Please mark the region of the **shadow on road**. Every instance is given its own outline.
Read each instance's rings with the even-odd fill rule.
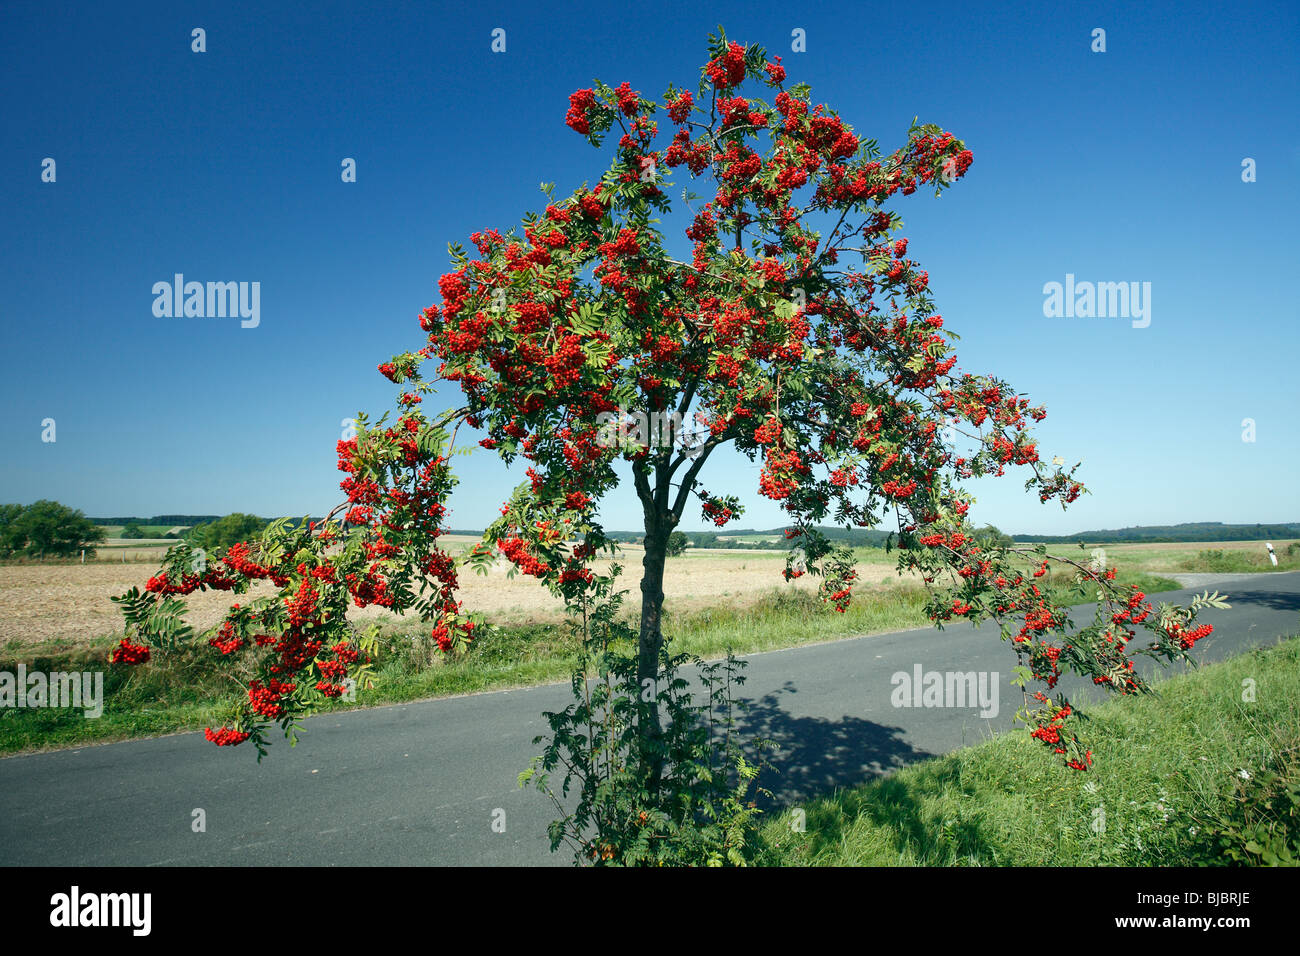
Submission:
[[[1277,610],[1300,612],[1300,593],[1273,591],[1244,591],[1232,590],[1228,600],[1234,605],[1253,604]]]
[[[896,851],[925,857],[950,853],[954,844],[961,852],[978,855],[991,841],[978,818],[942,823],[931,818],[913,789],[889,772],[897,768],[936,755],[910,746],[902,739],[904,730],[855,717],[832,719],[792,715],[782,706],[797,689],[788,681],[781,689],[750,702],[749,711],[737,721],[741,738],[763,737],[781,745],[777,752],[767,755],[772,766],[765,767],[758,782],[773,794],[756,799],[760,808],[771,815],[799,805],[806,812],[805,829],[794,838],[805,844],[811,857],[824,847],[839,846],[844,832],[862,816],[892,832]],[[937,786],[943,785],[956,770],[935,768]],[[869,794],[848,789],[883,776]],[[829,796],[840,790],[836,804],[816,799]]]
[[[768,810],[825,795],[838,787],[853,786],[907,764],[934,755],[912,747],[903,740],[904,730],[855,717],[843,717],[837,720],[808,716],[795,716],[784,709],[782,696],[797,693],[793,683],[787,682],[781,689],[749,702],[749,710],[737,720],[737,731],[742,739],[764,738],[778,745],[779,749],[765,755],[772,766],[765,768],[759,779],[759,784],[772,792],[772,798],[760,797],[759,806]]]

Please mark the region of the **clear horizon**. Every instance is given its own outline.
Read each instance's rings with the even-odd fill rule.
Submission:
[[[1196,521],[1154,526],[1137,525],[1111,528],[1089,528],[1060,533],[1055,532],[1027,531],[1005,528],[998,529],[1018,537],[1034,535],[1057,536],[1068,536],[1097,533],[1103,531],[1124,531],[1155,527],[1174,527],[1207,525],[1227,527],[1249,527],[1253,525],[1270,527],[1296,525],[1300,527],[1300,521],[1267,521],[1244,523],[1234,523],[1214,521]],[[702,524],[698,527],[689,527],[684,523],[677,529],[689,533],[715,533],[724,537],[748,533],[763,533],[778,530],[789,525],[779,525],[771,527],[735,527],[717,528]],[[130,516],[112,515],[86,515],[91,521],[100,522],[113,518],[129,517],[142,522],[161,515],[134,515]],[[606,528],[609,534],[640,533],[636,528]],[[484,528],[448,527],[448,534],[463,531],[481,532]],[[286,517],[300,519],[301,515],[255,515],[260,518],[271,520]],[[174,516],[201,517],[208,513],[196,513],[189,516],[174,512]],[[836,527],[833,525],[820,525],[820,527]],[[877,528],[882,532],[890,529]],[[321,515],[310,515],[311,519]]]

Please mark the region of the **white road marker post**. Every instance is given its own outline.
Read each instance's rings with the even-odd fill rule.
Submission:
[[[1271,542],[1266,542],[1266,546],[1271,564],[1274,566],[1278,566],[1278,560]]]

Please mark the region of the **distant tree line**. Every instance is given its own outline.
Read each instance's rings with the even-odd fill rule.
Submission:
[[[95,546],[107,540],[104,525],[125,522],[121,538],[132,540],[148,537],[143,525],[181,524],[196,516],[174,515],[155,516],[148,519],[94,519],[86,517],[84,513],[50,500],[41,500],[30,505],[10,504],[0,505],[0,558],[25,557],[75,557],[84,549],[89,558],[96,554]],[[233,513],[223,517],[211,515],[211,520],[196,522],[183,537],[191,546],[209,551],[224,549],[235,543],[259,537],[269,521],[246,513]]]
[[[1141,526],[1123,529],[1107,529],[1064,535],[1009,534],[992,525],[986,525],[975,533],[984,546],[1011,546],[1017,542],[1072,543],[1158,543],[1244,541],[1275,538],[1287,539],[1300,537],[1300,523],[1231,525],[1215,522],[1204,522],[1162,526]],[[685,532],[691,546],[701,548],[748,550],[785,548],[784,527],[766,530],[745,529],[721,534],[705,531]],[[883,548],[891,533],[875,529],[823,528],[818,529],[830,540],[852,547]],[[639,543],[642,535],[631,532],[615,532],[609,536],[620,541]],[[761,541],[736,540],[742,537],[765,538]],[[897,534],[892,539],[897,544]]]
[[[1215,522],[1205,522],[1163,526],[1141,526],[1123,529],[1107,529],[1064,535],[1009,534],[992,525],[986,525],[976,532],[977,540],[986,547],[1011,546],[1018,542],[1071,543],[1124,543],[1128,542],[1165,543],[1261,540],[1270,538],[1285,539],[1300,537],[1300,523],[1231,525]],[[729,550],[757,550],[787,547],[784,527],[766,530],[746,529],[721,534],[707,531],[684,532],[691,547]],[[823,527],[819,529],[828,539],[852,547],[884,547],[891,533],[874,529],[848,529]],[[634,544],[641,542],[641,534],[636,532],[613,532],[608,535],[614,540]],[[761,538],[766,540],[738,540],[741,538]]]
[[[193,547],[210,551],[227,548],[232,544],[258,538],[271,520],[245,513],[232,513],[227,515],[156,515],[148,518],[136,517],[93,518],[88,520],[99,526],[110,525],[124,525],[120,537],[124,539],[138,539],[155,536],[145,532],[147,526],[169,526],[169,532],[160,536],[166,538],[182,538]],[[183,534],[170,533],[170,527],[188,527]],[[302,517],[291,517],[288,522],[292,526],[302,521]],[[307,518],[320,522],[323,518]],[[479,532],[462,532],[474,535]]]
[[[1135,542],[1158,543],[1235,541],[1300,537],[1300,523],[1228,525],[1217,521],[1088,531],[1067,535],[1008,534],[989,524],[977,532],[977,537],[984,546],[1010,546],[1016,542],[1073,543],[1116,543]],[[158,515],[146,517],[81,518],[94,525],[126,525],[121,538],[134,539],[146,537],[143,525],[190,526],[184,537],[192,546],[212,550],[259,536],[270,521],[249,514],[235,513],[228,515]],[[674,540],[674,554],[680,554],[687,547],[732,550],[786,549],[785,527],[765,530],[745,529],[722,534],[708,531],[674,532],[682,537]],[[819,529],[829,540],[852,547],[883,548],[891,533],[882,530],[823,527]],[[615,531],[606,534],[613,541],[640,545],[643,532]],[[481,530],[451,530],[449,534],[480,536]],[[54,555],[56,545],[39,545]],[[754,541],[738,540],[743,537],[762,538]],[[0,546],[0,557],[6,555]],[[11,509],[23,506],[7,505]]]
[[[203,523],[213,522],[219,519],[221,515],[158,515],[150,517],[131,516],[119,517],[96,517],[88,519],[95,524],[105,526],[150,525],[183,526],[188,527]]]

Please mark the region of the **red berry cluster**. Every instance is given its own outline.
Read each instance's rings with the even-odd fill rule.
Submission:
[[[122,663],[132,665],[144,663],[150,659],[151,652],[148,646],[133,644],[128,638],[123,638],[113,651],[109,661],[113,663]]]
[[[731,41],[725,53],[709,62],[705,69],[709,78],[720,91],[739,86],[745,79],[745,49],[739,42]]]
[[[217,649],[224,655],[229,655],[240,649],[246,643],[243,639],[234,633],[234,626],[232,622],[226,620],[219,629],[218,634],[209,640],[209,644]]]
[[[1179,642],[1179,646],[1184,650],[1190,650],[1196,642],[1212,633],[1214,626],[1207,623],[1186,631],[1181,624],[1175,623],[1169,624],[1168,631],[1171,638]]]
[[[211,727],[205,728],[205,738],[218,746],[232,746],[240,744],[249,739],[251,733],[223,727],[214,732]]]
[[[564,122],[576,131],[584,135],[590,133],[590,125],[586,114],[595,104],[595,95],[593,89],[585,89],[576,91],[570,95],[569,109]]]
[[[539,559],[529,551],[527,543],[518,537],[498,541],[498,546],[505,556],[517,567],[525,573],[538,578],[545,578],[551,571],[550,566],[544,561]]]
[[[256,713],[268,719],[276,719],[286,714],[282,698],[296,690],[296,685],[292,683],[283,683],[273,677],[265,686],[257,679],[250,681],[248,695],[250,707]]]

